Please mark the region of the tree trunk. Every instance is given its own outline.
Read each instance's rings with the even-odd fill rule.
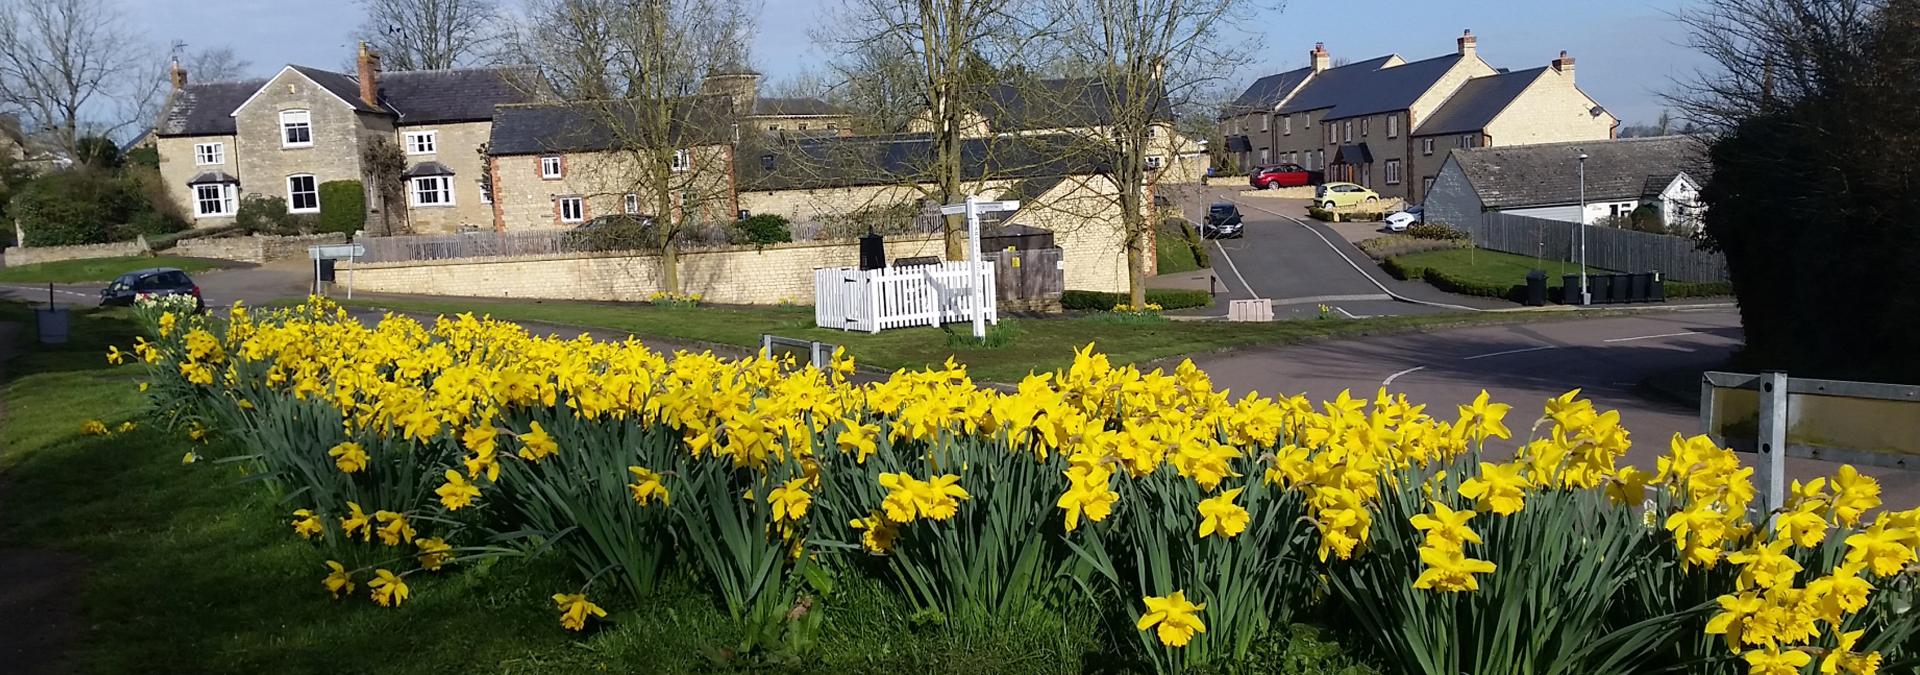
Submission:
[[[1147,220],[1141,212],[1141,201],[1138,183],[1132,186],[1120,186],[1123,228],[1126,234],[1129,292],[1129,302],[1137,311],[1145,306],[1145,265],[1148,236],[1146,225]]]
[[[663,244],[661,258],[662,270],[661,274],[663,290],[669,293],[677,294],[681,292],[678,270],[678,246],[676,241],[669,239]]]

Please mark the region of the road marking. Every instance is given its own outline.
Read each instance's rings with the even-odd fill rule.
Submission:
[[[1653,335],[1608,339],[1602,341],[1606,343],[1612,343],[1650,339],[1696,335],[1701,333],[1694,331],[1685,331],[1681,332]]]
[[[1349,302],[1391,300],[1391,296],[1380,294],[1363,294],[1359,295],[1334,295],[1310,296],[1276,299],[1271,300],[1272,304],[1276,306],[1307,304],[1327,304],[1339,302]]]
[[[9,285],[0,288],[4,288],[17,291],[37,293],[45,293],[50,289]],[[85,298],[98,297],[89,294],[62,289],[51,289],[55,293]]]
[[[1479,312],[1484,310],[1472,307],[1419,300],[1397,294],[1376,279],[1334,244],[1317,229],[1293,217],[1251,204],[1245,204],[1250,208],[1258,210],[1286,219],[1305,229],[1319,238],[1344,261],[1349,263],[1351,267],[1392,299],[1410,303],[1458,310]]]
[[[1541,346],[1508,350],[1472,356],[1464,357],[1461,360],[1474,360],[1499,356],[1555,349],[1558,347],[1550,344],[1545,346]]]
[[[1351,319],[1359,319],[1364,317],[1362,316],[1355,315],[1341,307],[1337,306],[1333,309]]]
[[[1427,366],[1417,366],[1396,372],[1390,375],[1383,380],[1381,386],[1384,387],[1391,386],[1396,379],[1402,376],[1425,369]]]
[[[1237,265],[1227,253],[1225,248],[1216,238],[1213,242],[1223,258],[1227,261],[1230,269],[1233,273],[1240,281],[1251,297],[1258,298],[1259,294],[1248,283],[1237,267]]]

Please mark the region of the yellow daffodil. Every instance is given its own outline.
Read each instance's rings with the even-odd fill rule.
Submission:
[[[1466,543],[1478,544],[1482,542],[1481,537],[1466,524],[1477,514],[1470,510],[1461,510],[1457,511],[1438,501],[1430,501],[1431,514],[1416,514],[1409,519],[1415,529],[1425,532],[1425,545],[1438,548],[1449,548],[1461,551]]]
[[[452,547],[442,538],[438,537],[415,539],[414,544],[420,550],[416,557],[422,568],[429,571],[437,571],[453,560]]]
[[[103,436],[108,435],[110,431],[106,424],[100,420],[96,419],[90,419],[81,424],[80,431],[83,435],[94,436]]]
[[[1749,675],[1799,675],[1802,668],[1811,663],[1812,657],[1804,651],[1792,649],[1783,652],[1773,646],[1765,649],[1748,651],[1742,657],[1749,665]]]
[[[361,536],[363,541],[371,541],[373,527],[368,516],[358,503],[349,501],[347,505],[349,509],[349,515],[341,519],[341,526],[345,535],[350,538],[358,532]]]
[[[1425,569],[1413,584],[1413,588],[1446,592],[1476,591],[1480,588],[1475,574],[1490,574],[1496,571],[1495,563],[1466,557],[1460,549],[1424,546],[1417,550]]]
[[[767,500],[772,509],[775,522],[795,522],[804,517],[812,501],[811,495],[805,490],[807,478],[795,478],[771,490]]]
[[[323,586],[336,601],[344,595],[352,592],[355,587],[350,575],[340,562],[329,560],[325,563],[331,572],[322,581]]]
[[[879,426],[874,424],[859,424],[850,422],[845,430],[836,437],[836,445],[843,453],[854,454],[856,463],[863,464],[877,449],[877,441],[879,433]]]
[[[1242,492],[1244,488],[1235,488],[1226,491],[1217,496],[1200,502],[1197,508],[1202,519],[1199,529],[1199,537],[1203,539],[1217,533],[1226,538],[1232,538],[1245,530],[1251,520],[1248,511],[1234,501]]]
[[[1512,407],[1506,403],[1490,403],[1490,395],[1483,389],[1470,405],[1459,406],[1460,426],[1466,428],[1471,436],[1477,439],[1490,437],[1506,439],[1511,437],[1511,432],[1504,424],[1504,418]]]
[[[877,512],[863,518],[851,520],[850,526],[862,532],[862,545],[869,552],[878,555],[884,555],[891,551],[898,533],[898,524]]]
[[[404,580],[404,575],[396,575],[389,570],[382,568],[376,570],[374,579],[369,582],[372,599],[379,605],[383,607],[397,607],[410,597],[410,589]]]
[[[1889,577],[1898,574],[1907,566],[1916,561],[1915,542],[1920,539],[1913,530],[1890,527],[1887,522],[1876,522],[1865,531],[1851,535],[1844,541],[1848,548],[1846,560],[1851,563],[1864,563],[1876,576]]]
[[[574,631],[583,631],[589,615],[603,618],[608,615],[602,608],[588,600],[584,594],[555,594],[552,598],[561,614],[561,624],[564,629]]]
[[[641,506],[646,506],[657,499],[663,507],[670,504],[669,491],[662,482],[663,476],[658,473],[642,467],[632,466],[627,469],[635,478],[635,482],[627,486],[634,500]]]
[[[1863,629],[1837,634],[1838,646],[1829,650],[1821,662],[1818,671],[1820,675],[1876,675],[1881,664],[1882,657],[1878,652],[1856,653],[1851,650],[1864,633]]]
[[[293,512],[294,518],[292,525],[296,533],[304,539],[311,539],[324,533],[324,526],[317,515],[311,510],[302,508]]]
[[[1070,533],[1077,528],[1083,515],[1090,521],[1099,522],[1107,518],[1119,497],[1110,487],[1111,471],[1100,467],[1075,466],[1065,473],[1070,488],[1056,501],[1056,506],[1065,511],[1065,530]]]
[[[1504,516],[1519,512],[1524,507],[1527,482],[1520,474],[1520,468],[1515,465],[1505,465],[1481,462],[1479,475],[1463,482],[1459,488],[1459,495],[1475,500],[1476,508]]]
[[[335,463],[339,470],[346,473],[357,473],[366,469],[370,459],[368,453],[356,442],[343,442],[334,446],[328,451],[328,455],[335,458]]]
[[[458,510],[471,504],[474,499],[480,496],[480,490],[466,479],[460,472],[453,470],[445,470],[444,475],[447,482],[435,490],[442,504],[450,511]]]
[[[1192,603],[1185,598],[1183,591],[1177,590],[1165,597],[1147,597],[1142,599],[1147,609],[1137,622],[1137,630],[1145,630],[1158,626],[1156,635],[1163,644],[1174,647],[1183,647],[1189,644],[1195,634],[1206,632],[1206,626],[1198,615],[1207,605]]]
[[[523,445],[517,454],[524,459],[537,462],[558,452],[558,443],[542,427],[538,421],[530,423],[530,432],[518,436]]]
[[[416,533],[409,523],[405,514],[382,510],[375,513],[375,519],[382,524],[376,531],[384,544],[388,546],[399,546],[412,540]]]

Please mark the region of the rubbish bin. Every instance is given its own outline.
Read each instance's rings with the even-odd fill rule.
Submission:
[[[1547,295],[1547,276],[1544,270],[1534,269],[1527,274],[1524,298],[1524,304],[1528,306],[1542,306],[1546,303]]]
[[[43,344],[63,344],[68,341],[69,331],[69,309],[49,306],[36,308],[35,312],[39,341]]]
[[[1590,287],[1589,291],[1592,304],[1601,304],[1611,302],[1611,296],[1613,277],[1607,274],[1589,274],[1587,276]]]
[[[1631,288],[1629,296],[1629,302],[1647,302],[1649,298],[1649,291],[1651,279],[1651,272],[1631,273]]]
[[[320,281],[325,282],[332,283],[336,281],[336,266],[337,260],[332,258],[323,258],[318,261],[319,270],[318,277]]]
[[[1564,274],[1561,298],[1561,303],[1565,305],[1581,305],[1581,297],[1580,276],[1576,274]]]
[[[1606,275],[1610,277],[1609,303],[1623,304],[1629,302],[1631,285],[1631,274],[1617,273]]]
[[[1658,271],[1653,271],[1651,275],[1649,294],[1649,302],[1664,302],[1664,284],[1662,274]]]

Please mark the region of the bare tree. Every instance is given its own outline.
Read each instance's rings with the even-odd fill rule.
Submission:
[[[1135,307],[1145,304],[1145,262],[1156,225],[1149,216],[1148,194],[1161,172],[1146,164],[1149,153],[1173,137],[1175,106],[1180,102],[1204,95],[1203,88],[1244,65],[1253,51],[1249,40],[1230,40],[1232,25],[1260,5],[1256,0],[1048,0],[1048,13],[1062,20],[1061,41],[1066,61],[1078,71],[1092,73],[1087,86],[1097,87],[1110,119],[1107,125],[1086,135],[1085,150],[1099,156],[1115,184],[1126,236],[1131,302]],[[1176,150],[1160,149],[1162,160],[1170,163]]]
[[[679,291],[678,254],[683,243],[701,228],[728,221],[732,215],[733,195],[726,147],[738,138],[738,95],[702,90],[706,76],[745,70],[754,14],[745,0],[534,0],[515,44],[519,55],[535,66],[576,113],[579,123],[606,135],[610,142],[585,171],[597,176],[603,194],[635,195],[649,212],[648,243],[660,249],[663,285],[670,291]]]
[[[380,54],[386,67],[397,70],[443,70],[471,64],[494,56],[487,51],[503,37],[500,28],[504,18],[495,0],[359,0],[367,15],[354,37],[367,43]]]
[[[219,82],[243,79],[250,71],[253,64],[249,61],[239,57],[230,46],[223,45],[200,50],[187,54],[181,61],[183,66],[195,81],[206,82]]]
[[[120,11],[106,0],[0,0],[0,110],[10,109],[19,113],[28,132],[46,135],[67,157],[72,157],[82,134],[110,135],[143,121],[159,89],[160,60],[152,57],[143,41],[127,28]]]

